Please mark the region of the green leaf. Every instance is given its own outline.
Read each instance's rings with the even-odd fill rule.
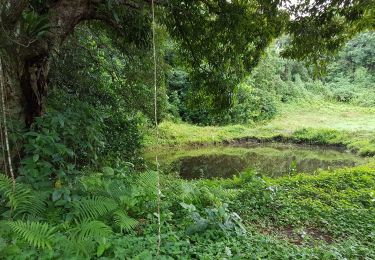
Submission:
[[[196,207],[194,205],[190,204],[188,204],[181,202],[180,204],[182,207],[190,212],[196,211]]]
[[[114,217],[115,223],[120,227],[121,231],[129,231],[133,229],[137,226],[139,222],[136,220],[130,217],[123,211],[119,211],[121,210],[115,212]]]
[[[110,167],[102,167],[102,172],[105,174],[103,175],[112,176],[114,175],[114,170]]]
[[[33,161],[36,162],[39,160],[39,154],[35,154],[33,157]]]
[[[25,240],[30,244],[38,248],[43,248],[41,249],[47,248],[51,249],[51,243],[54,237],[55,228],[46,223],[35,222],[29,221],[23,221],[19,220],[17,221],[12,221],[8,222],[8,224],[14,232],[20,236],[21,238]]]
[[[97,257],[98,257],[102,256],[104,252],[106,249],[106,245],[104,244],[100,244],[97,249],[97,255],[96,253]]]
[[[102,197],[98,196],[96,197],[89,197],[83,198],[79,201],[75,201],[73,202],[73,206],[75,210],[75,215],[77,216],[77,220],[81,221],[84,220],[95,219],[98,217],[103,216],[108,213],[114,210],[118,207],[118,205],[116,201],[110,198]]]
[[[62,195],[63,191],[62,193],[62,190],[55,190],[52,194],[52,199],[54,202],[60,199]]]
[[[110,236],[112,233],[112,229],[104,223],[100,221],[94,220],[92,221],[84,221],[71,230],[72,232],[72,236],[77,239],[82,240],[89,240],[93,239],[97,241]]]

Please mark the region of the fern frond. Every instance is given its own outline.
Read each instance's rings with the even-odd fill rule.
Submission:
[[[8,177],[2,174],[0,174],[0,194],[3,194],[9,204],[13,209],[17,209],[18,206],[28,201],[32,198],[31,189],[25,185],[17,183],[16,183],[14,187],[13,188],[13,183],[11,179]]]
[[[77,257],[72,259],[89,259],[91,258],[94,253],[96,249],[96,245],[95,241],[84,240],[80,240],[75,238],[71,238],[71,239],[64,237],[65,238],[60,241],[61,248],[63,248],[65,252],[65,258],[63,259],[71,259],[74,254]],[[81,257],[81,258],[78,257],[80,256],[84,256],[85,258]]]
[[[139,175],[138,180],[138,185],[141,187],[150,194],[155,194],[156,196],[156,189],[158,178],[157,172],[153,171],[148,171]]]
[[[105,197],[101,197],[97,196],[98,197],[84,198],[79,201],[74,201],[73,205],[75,209],[75,214],[80,221],[87,220],[95,219],[108,213],[116,209],[118,206],[117,202],[114,199]]]
[[[108,181],[110,182],[105,182],[104,185],[106,191],[108,195],[115,199],[117,199],[123,196],[130,196],[131,194],[131,187],[130,187],[122,182],[118,181]]]
[[[124,231],[128,232],[135,228],[138,224],[139,223],[137,220],[130,217],[124,212],[119,210],[114,213],[114,220],[117,226],[118,225],[120,228],[122,233]]]
[[[19,205],[16,211],[15,212],[15,216],[21,215],[24,214],[29,215],[27,216],[38,217],[42,215],[42,214],[46,209],[46,201],[48,197],[47,193],[36,192],[32,192],[30,197],[29,200],[25,201]]]
[[[81,223],[77,224],[77,226],[70,230],[72,238],[75,238],[81,240],[99,240],[103,238],[103,237],[107,237],[111,235],[112,233],[112,229],[104,223],[100,221],[96,220],[95,220],[90,221],[86,220]]]
[[[55,231],[55,227],[51,227],[49,224],[45,223],[17,220],[19,221],[9,221],[8,224],[15,233],[30,244],[38,248],[47,248],[51,249],[51,243],[53,240]]]

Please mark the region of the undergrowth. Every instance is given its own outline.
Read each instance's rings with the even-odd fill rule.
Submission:
[[[168,175],[162,175],[161,238],[160,259],[257,259],[261,258],[276,259],[371,259],[375,257],[375,165],[329,171],[323,171],[313,175],[298,174],[276,179],[265,179],[251,172],[245,172],[231,179],[185,181]],[[77,188],[59,187],[43,192],[34,190],[25,184],[18,184],[13,191],[12,182],[3,174],[0,178],[0,194],[1,204],[0,255],[7,259],[93,259],[153,259],[157,258],[157,233],[155,173],[132,174],[107,167],[99,173],[88,174],[76,180]]]

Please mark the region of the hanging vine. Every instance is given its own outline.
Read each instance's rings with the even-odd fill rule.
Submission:
[[[152,42],[153,52],[154,74],[154,119],[155,123],[156,135],[157,142],[158,142],[159,136],[158,122],[157,115],[157,64],[156,58],[155,27],[155,11],[154,0],[151,1],[152,13]],[[158,229],[157,250],[157,254],[160,255],[161,237],[161,218],[160,214],[161,194],[160,183],[159,168],[158,153],[156,153],[155,158],[157,173],[157,207]]]
[[[6,156],[7,158],[9,170],[9,174],[11,178],[13,183],[13,187],[15,187],[15,177],[12,165],[12,160],[10,150],[8,134],[7,123],[6,115],[5,98],[5,89],[4,87],[5,83],[3,70],[2,65],[2,60],[0,60],[0,86],[1,92],[2,112],[2,123],[4,131],[5,151]],[[4,161],[5,166],[6,165],[6,161]]]

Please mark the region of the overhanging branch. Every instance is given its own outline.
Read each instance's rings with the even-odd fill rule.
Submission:
[[[4,0],[6,1],[1,1],[1,7],[0,5],[2,19],[5,24],[11,26],[18,21],[23,11],[27,8],[29,1],[27,0]]]
[[[120,23],[119,23],[115,20],[111,18],[109,14],[97,13],[95,13],[92,18],[92,19],[101,21],[105,23],[112,28],[118,33],[123,36],[125,36],[124,29]]]

